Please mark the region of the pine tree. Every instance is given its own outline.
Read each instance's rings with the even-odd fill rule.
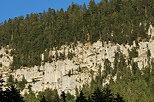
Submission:
[[[65,102],[66,102],[66,96],[64,90],[61,95],[62,101]]]
[[[82,91],[80,91],[80,95],[77,97],[76,102],[87,102],[87,100]]]
[[[40,102],[47,102],[44,96],[43,96]]]
[[[3,90],[3,95],[1,99],[0,98],[1,101],[0,102],[24,102],[23,98],[20,94],[20,92],[13,86],[11,86],[8,88],[4,91]]]
[[[114,102],[114,98],[113,94],[112,94],[110,89],[108,87],[104,89],[104,101],[107,102]]]
[[[122,97],[118,94],[117,93],[117,98],[113,99],[116,101],[114,102],[126,102],[122,99],[124,98]]]
[[[102,91],[98,88],[96,89],[95,90],[92,96],[92,101],[95,102],[104,102],[105,100],[103,95],[104,95]]]

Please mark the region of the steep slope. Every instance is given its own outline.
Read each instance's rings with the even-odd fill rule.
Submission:
[[[69,92],[73,94],[75,94],[75,89],[78,88],[82,87],[83,84],[90,83],[92,79],[93,78],[98,75],[98,73],[101,68],[101,72],[108,69],[105,69],[105,63],[107,59],[111,64],[111,70],[114,70],[115,56],[116,53],[122,53],[123,56],[127,65],[131,70],[132,65],[127,63],[129,63],[130,55],[130,51],[134,48],[136,48],[137,53],[138,51],[138,56],[133,57],[132,60],[133,62],[137,62],[139,69],[145,68],[149,66],[151,66],[151,62],[154,57],[154,42],[151,38],[149,42],[142,42],[138,43],[138,47],[134,42],[134,45],[130,46],[131,45],[122,45],[110,43],[103,44],[101,41],[97,41],[97,42],[92,44],[88,43],[83,44],[78,42],[78,43],[75,47],[73,44],[69,46],[65,45],[61,46],[62,47],[58,50],[54,50],[54,49],[49,51],[49,56],[53,56],[53,61],[51,62],[44,62],[45,58],[46,57],[44,53],[41,55],[42,59],[42,63],[41,66],[29,67],[22,67],[19,69],[11,71],[9,68],[12,62],[12,58],[9,53],[10,53],[11,49],[7,48],[2,48],[0,51],[1,56],[0,60],[2,65],[0,68],[1,71],[0,71],[3,76],[3,79],[7,82],[8,77],[11,75],[16,79],[21,82],[24,76],[28,83],[26,84],[25,89],[21,92],[24,93],[28,91],[28,86],[31,85],[32,91],[37,92],[45,90],[47,88],[57,89],[59,93],[62,91]],[[109,83],[110,76],[109,76],[104,79],[103,85]],[[152,37],[154,34],[153,29],[151,26],[151,33],[149,33]],[[117,76],[116,74],[111,76],[115,81],[117,77]],[[150,56],[148,56],[148,51],[150,51]],[[72,55],[72,57],[69,57],[70,52]],[[58,60],[56,54],[57,54],[59,58]],[[7,49],[7,54],[6,52]]]

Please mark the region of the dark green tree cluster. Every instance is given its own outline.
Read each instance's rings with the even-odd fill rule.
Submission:
[[[111,90],[116,93],[118,92],[119,94],[123,96],[123,98],[129,102],[149,102],[147,101],[152,102],[154,101],[153,85],[154,83],[152,80],[153,80],[153,75],[146,70],[148,69],[143,70],[145,71],[141,71],[145,73],[143,75],[137,74],[131,74],[128,76],[122,77],[124,78],[119,79],[115,82],[111,84],[110,85]]]
[[[4,82],[1,78],[0,76],[0,102],[24,102],[23,99],[23,97],[21,96],[19,91],[13,86],[9,86],[9,87],[4,89],[2,88],[3,86],[3,82]]]
[[[91,93],[94,93],[97,88],[97,87],[101,89],[103,88],[102,86],[106,79],[109,80],[109,88],[113,91],[111,92],[115,94],[117,93],[121,96],[122,96],[125,101],[132,102],[153,102],[154,100],[154,61],[152,58],[149,62],[148,66],[144,67],[141,69],[139,69],[138,64],[137,62],[134,62],[133,57],[129,60],[131,61],[126,61],[125,56],[118,50],[119,51],[115,52],[115,59],[113,63],[113,69],[111,66],[111,62],[107,59],[105,59],[104,64],[104,71],[98,70],[98,74],[94,79],[92,76],[92,79],[91,84],[85,85],[84,84],[82,90],[85,95],[83,96],[87,97],[91,96]],[[132,52],[131,51],[132,56],[136,56],[138,52],[135,50],[131,50]],[[113,80],[113,76],[114,78],[116,75],[116,81]],[[117,97],[119,97],[118,95]],[[150,57],[150,54],[149,55]]]
[[[61,95],[58,95],[57,91],[55,88],[54,90],[50,89],[47,89],[43,91],[38,93],[38,94],[37,96],[34,92],[30,91],[29,94],[25,94],[24,98],[25,102],[75,102],[75,96],[74,96],[69,93],[62,92]]]
[[[129,68],[126,66],[130,65],[126,63],[125,54],[124,56],[120,50],[119,48],[118,50],[115,54],[114,65],[113,75],[111,76],[117,75],[117,78],[121,78],[120,77],[125,75],[125,74],[129,72]],[[128,71],[127,72],[127,70],[128,70]]]
[[[139,56],[138,55],[137,49],[138,48],[134,47],[130,50],[132,51],[128,51],[129,53],[130,60],[131,59]]]
[[[24,89],[26,84],[27,84],[27,81],[24,76],[23,76],[21,81],[16,80],[18,79],[13,79],[15,78],[11,75],[10,75],[7,80],[7,86],[10,86],[15,85],[20,91],[24,91],[22,90]]]
[[[40,102],[119,102],[124,102],[123,98],[118,94],[114,95],[109,88],[105,88],[102,90],[98,88],[97,89],[96,88],[92,94],[91,92],[91,95],[87,97],[86,97],[82,91],[81,90],[79,96],[76,97],[76,100],[74,96],[69,93],[65,94],[65,92],[62,92],[60,96],[53,94],[53,92],[52,91],[48,92],[47,91],[47,90],[43,92],[43,93],[40,97],[39,95],[36,97],[40,98],[39,97],[42,99],[38,99],[40,100]],[[33,99],[34,102],[38,102],[38,100],[36,100],[34,101]],[[27,101],[26,99],[26,102],[31,102],[31,101]],[[54,97],[56,98],[53,98]]]
[[[60,98],[56,89],[54,90],[50,89],[46,89],[45,91],[39,93],[38,95],[39,99],[40,97],[42,101],[42,98],[44,101],[45,98],[46,102],[60,102]],[[44,99],[43,99],[43,98],[44,98]]]
[[[40,55],[47,49],[51,49],[56,46],[57,50],[61,45],[66,44],[74,43],[78,41],[85,43],[85,42],[89,41],[93,43],[98,40],[109,42],[108,41],[115,43],[124,44],[132,44],[133,40],[138,41],[138,39],[142,39],[147,40],[148,38],[147,31],[150,24],[153,24],[154,14],[154,0],[103,0],[99,3],[95,3],[95,0],[90,0],[89,5],[80,5],[72,3],[65,12],[63,9],[58,10],[50,9],[50,8],[42,13],[33,14],[29,14],[25,17],[21,16],[3,22],[0,26],[0,46],[4,46],[9,45],[13,49],[11,53],[13,57],[12,69],[16,69],[22,66],[26,66],[30,67],[36,65],[41,65],[41,60]],[[52,57],[47,59],[46,61],[52,61]]]
[[[119,54],[117,52],[114,65],[114,69],[116,69],[115,74],[113,74],[113,76],[115,75],[117,76],[117,80],[115,82],[113,81],[109,85],[111,89],[114,93],[118,93],[117,92],[122,96],[123,96],[124,100],[127,100],[129,102],[149,102],[147,101],[151,102],[154,101],[153,84],[154,86],[154,76],[153,72],[154,68],[153,60],[149,63],[151,64],[146,67],[144,67],[140,70],[138,66],[138,63],[133,61],[133,59],[131,59],[129,63],[126,63],[122,56],[120,60],[119,58]],[[131,52],[134,54],[136,53]]]
[[[115,95],[111,92],[111,91],[108,87],[106,88],[105,88],[102,90],[98,88],[95,89],[91,96],[88,96],[88,98],[85,97],[83,92],[81,91],[79,96],[77,97],[76,102],[125,102],[121,96],[119,94]]]

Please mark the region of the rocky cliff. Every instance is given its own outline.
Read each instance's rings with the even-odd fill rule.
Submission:
[[[83,44],[79,42],[74,46],[73,44],[69,46],[65,45],[61,46],[62,47],[58,50],[53,49],[49,51],[49,56],[52,56],[53,58],[52,62],[44,62],[45,57],[44,53],[40,56],[42,59],[42,65],[40,66],[35,66],[30,68],[24,67],[22,67],[19,69],[12,71],[9,68],[13,60],[13,58],[10,54],[11,50],[8,46],[4,48],[1,48],[0,53],[0,75],[1,73],[3,78],[7,83],[7,77],[8,79],[9,75],[13,75],[13,77],[19,81],[21,81],[23,77],[27,80],[28,84],[27,82],[25,89],[21,92],[23,93],[28,92],[28,86],[31,85],[32,91],[37,92],[45,90],[47,88],[57,89],[59,93],[63,91],[67,92],[68,91],[73,94],[75,94],[75,88],[81,88],[83,84],[90,83],[92,77],[96,76],[98,72],[98,69],[104,70],[104,63],[105,59],[108,59],[111,63],[112,68],[113,66],[114,59],[115,57],[115,53],[119,51],[123,53],[127,62],[128,62],[129,56],[129,52],[133,47],[137,48],[138,56],[138,57],[133,58],[133,62],[137,62],[139,68],[142,69],[143,67],[147,67],[150,60],[151,61],[154,57],[154,42],[153,38],[154,34],[154,29],[151,25],[148,33],[151,37],[152,38],[148,41],[143,41],[139,42],[136,46],[135,41],[133,45],[122,45],[110,43],[103,43],[100,41],[98,41],[92,44],[88,43]],[[56,59],[56,54],[60,57],[62,53],[64,58],[65,59]],[[104,84],[105,84],[109,82],[107,78],[104,82]],[[72,54],[71,58],[67,57],[70,53]],[[150,51],[150,56],[148,56],[148,51]],[[116,80],[116,76],[115,75],[114,80]]]

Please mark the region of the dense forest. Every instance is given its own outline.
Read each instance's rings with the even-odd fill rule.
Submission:
[[[83,43],[87,42],[86,35],[89,34],[91,39],[87,40],[92,43],[98,40],[115,43],[124,44],[130,44],[134,41],[138,42],[139,38],[143,40],[148,40],[147,30],[148,30],[150,24],[153,24],[154,18],[154,1],[152,0],[103,0],[99,3],[95,3],[95,0],[90,0],[89,5],[80,5],[72,3],[72,5],[68,7],[68,9],[64,11],[63,9],[55,10],[50,8],[42,13],[33,14],[29,14],[25,17],[21,16],[5,21],[0,25],[0,46],[4,48],[7,44],[8,46],[13,49],[11,53],[13,57],[12,69],[16,69],[22,67],[20,66],[25,66],[30,67],[36,65],[41,65],[41,61],[40,54],[44,53],[45,49],[59,48],[61,45],[74,43],[78,41]]]

